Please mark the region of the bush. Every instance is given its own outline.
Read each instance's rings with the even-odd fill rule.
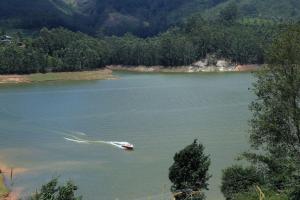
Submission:
[[[262,189],[264,196],[264,200],[290,200],[286,194],[282,193],[276,193],[275,191],[266,189]],[[251,191],[238,194],[234,197],[234,200],[257,200],[259,199],[259,195],[258,191],[257,191],[253,188],[252,187]]]
[[[256,185],[262,185],[263,183],[262,176],[258,173],[254,167],[244,167],[236,165],[223,170],[222,181],[221,190],[223,194],[227,200],[236,199],[234,198],[238,193],[242,193],[250,191],[251,188]]]
[[[70,181],[68,181],[65,185],[61,186],[58,186],[58,179],[56,178],[54,179],[53,179],[48,183],[42,186],[40,191],[35,194],[31,197],[31,200],[79,200],[83,199],[80,197],[76,197],[75,194],[76,189],[77,191],[77,186],[76,186]]]

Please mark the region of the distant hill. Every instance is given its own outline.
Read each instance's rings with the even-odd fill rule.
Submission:
[[[39,29],[45,26],[50,28],[61,26],[74,30],[79,30],[91,34],[118,35],[122,35],[127,32],[142,36],[149,36],[154,35],[167,29],[171,26],[190,16],[195,13],[199,13],[209,18],[217,18],[220,11],[230,4],[235,4],[238,9],[238,18],[260,18],[275,20],[284,20],[291,19],[296,20],[300,18],[300,0],[10,0],[8,1],[0,1],[0,26],[8,28],[35,29]]]

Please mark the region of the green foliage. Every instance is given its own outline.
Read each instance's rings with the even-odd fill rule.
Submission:
[[[222,11],[227,7],[231,5],[235,4],[238,10],[238,15],[237,19],[239,20],[245,18],[249,18],[266,20],[270,20],[274,22],[280,22],[289,20],[298,21],[300,16],[299,14],[300,6],[300,2],[296,0],[287,0],[283,1],[277,0],[265,0],[261,1],[255,0],[228,0],[215,6],[206,11],[206,17],[211,18],[215,18],[217,14],[219,16]]]
[[[248,192],[254,187],[258,185],[262,185],[264,183],[263,178],[263,176],[253,167],[249,167],[243,168],[245,167],[235,165],[231,167],[224,170],[223,171],[222,180],[221,191],[227,200],[236,199],[236,195],[240,193],[244,193]]]
[[[286,158],[286,153],[284,149],[271,153],[260,154],[252,153],[244,153],[244,157],[249,161],[258,166],[259,166],[260,170],[264,175],[266,180],[266,184],[271,188],[275,190],[279,190],[278,189],[282,190],[292,185],[294,181],[293,180],[293,175],[297,169],[294,162],[291,158],[287,157]]]
[[[225,8],[220,11],[220,17],[219,15],[220,20],[227,22],[232,22],[236,20],[238,16],[238,8],[236,4],[235,3],[232,3],[228,4]]]
[[[279,193],[272,190],[266,189],[263,188],[262,191],[265,196],[264,200],[290,200],[287,194],[283,193]],[[258,191],[253,188],[247,192],[243,192],[238,194],[234,197],[234,200],[257,200],[259,199],[259,195]]]
[[[76,197],[75,192],[77,190],[77,186],[76,186],[71,182],[70,181],[66,183],[66,184],[62,186],[58,186],[58,179],[52,179],[50,182],[42,186],[39,192],[38,192],[31,197],[31,200],[79,200],[83,198],[79,197]]]
[[[299,102],[300,96],[300,30],[298,26],[293,26],[285,33],[276,39],[269,54],[269,64],[266,69],[260,72],[257,77],[257,82],[254,86],[254,92],[258,98],[252,103],[251,108],[253,115],[251,122],[251,143],[254,148],[262,150],[267,153],[263,156],[257,156],[256,161],[259,161],[267,166],[267,171],[271,172],[273,177],[276,173],[278,178],[276,186],[280,188],[286,184],[285,181],[287,178],[290,182],[293,176],[297,174],[300,168],[300,106]],[[252,160],[254,158],[247,156]]]
[[[129,32],[144,37],[154,35],[165,30],[190,14],[197,11],[201,11],[214,6],[225,0],[212,0],[208,1],[196,0],[185,1],[179,0],[121,0],[78,0],[74,1],[64,0],[45,0],[41,1],[31,0],[10,0],[10,1],[0,1],[0,24],[14,28],[35,29],[39,29],[43,27],[52,28],[56,28],[60,26],[95,34],[99,31],[108,35],[114,35],[121,36]]]
[[[191,199],[197,198],[201,199],[204,198],[201,190],[208,189],[208,181],[210,177],[208,173],[209,168],[210,164],[210,160],[209,156],[204,154],[204,149],[203,145],[199,143],[195,140],[191,145],[189,145],[179,152],[174,155],[174,161],[173,165],[169,169],[169,178],[173,184],[170,191],[174,192],[179,191],[185,194],[181,199],[183,199],[194,191],[201,191],[200,195],[197,195],[193,198],[188,198]]]
[[[108,50],[105,42],[80,33],[75,33],[62,28],[49,30],[47,29],[41,29],[39,37],[33,39],[26,39],[21,47],[18,41],[21,36],[16,40],[14,39],[11,44],[3,45],[0,44],[0,74],[9,74],[16,73],[21,74],[41,72],[42,73],[52,71],[56,72],[61,71],[79,71],[104,67],[107,63],[108,55]]]
[[[257,73],[257,80],[254,86],[254,92],[257,98],[252,103],[250,108],[253,113],[253,116],[250,122],[251,126],[250,135],[250,142],[254,151],[244,153],[243,156],[259,169],[259,173],[263,174],[264,182],[257,182],[264,186],[266,191],[271,191],[269,196],[266,195],[266,199],[299,199],[299,188],[300,180],[299,176],[300,164],[300,58],[300,27],[297,25],[292,25],[275,40],[268,54],[268,65],[262,70]],[[229,178],[231,174],[238,176],[239,173],[224,170],[223,182],[225,178],[229,181],[222,183],[222,191],[227,199],[255,199],[255,192],[247,191],[249,184],[248,179],[244,178],[238,186],[231,183],[234,179]],[[284,191],[287,194],[273,194],[272,191]],[[240,186],[246,188],[245,192]],[[232,192],[232,188],[238,190]]]
[[[157,65],[169,67],[172,66],[186,66],[190,65],[201,58],[205,58],[209,55],[214,55],[218,58],[226,58],[235,62],[243,64],[254,63],[264,63],[264,48],[268,46],[279,27],[274,25],[266,26],[251,26],[234,23],[227,25],[218,22],[212,23],[201,18],[201,16],[195,16],[178,28],[174,28],[158,36],[144,39],[128,34],[122,37],[108,37],[94,38],[79,32],[73,32],[63,28],[51,29],[43,28],[40,32],[38,36],[33,39],[25,38],[19,33],[15,35],[11,44],[4,45],[0,43],[0,73],[5,74],[14,73],[25,74],[23,73],[70,71],[78,71],[99,68],[109,65],[131,65],[135,66],[139,65],[152,66]]]
[[[289,195],[289,199],[292,200],[296,200],[300,199],[300,186],[298,185],[296,185],[296,187],[295,185]]]
[[[250,142],[254,151],[248,151],[242,155],[255,166],[259,173],[253,169],[247,172],[245,169],[237,167],[226,169],[223,173],[222,191],[227,199],[247,199],[258,199],[258,191],[251,191],[251,185],[256,184],[263,186],[263,191],[265,194],[265,199],[290,199],[294,200],[299,199],[300,171],[300,25],[291,25],[275,39],[268,53],[268,65],[262,70],[257,73],[257,80],[254,86],[254,92],[257,98],[251,103],[250,110],[254,113],[250,123],[251,127],[250,134]],[[263,182],[259,180],[262,176],[264,178]],[[249,181],[249,176],[255,178]],[[236,180],[241,176],[240,182]]]

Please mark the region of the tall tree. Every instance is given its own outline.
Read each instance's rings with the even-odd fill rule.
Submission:
[[[277,39],[276,39],[269,53],[269,63],[264,70],[260,71],[257,76],[257,81],[254,85],[254,91],[257,98],[253,102],[250,107],[253,113],[253,117],[251,121],[251,131],[250,140],[253,148],[261,153],[246,153],[245,155],[249,160],[261,165],[265,168],[266,172],[269,176],[270,184],[276,188],[281,189],[292,186],[299,186],[300,182],[299,176],[300,176],[300,26],[292,26]]]
[[[200,199],[204,199],[203,190],[208,190],[208,181],[211,176],[210,176],[208,172],[210,164],[210,160],[209,155],[205,155],[204,150],[204,146],[196,141],[195,139],[194,142],[186,147],[182,150],[180,152],[176,153],[174,157],[174,161],[173,165],[169,169],[169,178],[173,184],[171,188],[171,192],[178,192],[181,194],[175,199],[188,199],[192,200]]]

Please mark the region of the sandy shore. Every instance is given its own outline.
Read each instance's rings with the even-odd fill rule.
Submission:
[[[16,175],[24,173],[28,171],[28,169],[24,168],[10,167],[0,161],[0,169],[5,176],[10,176],[12,170],[13,174],[13,176]]]
[[[7,83],[5,84],[14,83],[27,83],[31,81],[25,76],[19,75],[0,75],[0,84],[4,84]]]
[[[54,81],[68,81],[89,80],[109,80],[116,79],[118,78],[112,75],[112,70],[108,69],[103,69],[101,70],[90,71],[72,72],[67,72],[47,73],[43,74],[39,73],[26,75],[0,75],[0,84],[10,84],[29,83],[39,82]]]

